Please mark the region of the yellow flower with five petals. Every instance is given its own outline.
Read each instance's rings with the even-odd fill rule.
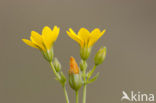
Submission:
[[[88,48],[92,47],[95,42],[104,34],[106,30],[105,29],[102,31],[101,32],[99,28],[96,28],[90,32],[85,28],[81,28],[78,33],[77,35],[70,27],[68,32],[67,30],[67,32],[68,36],[77,42],[78,42],[78,43],[81,47],[82,48]]]
[[[53,45],[53,44],[56,40],[59,34],[59,30],[61,30],[56,26],[54,26],[53,30],[47,26],[45,26],[42,31],[42,35],[41,35],[35,31],[32,31],[31,33],[30,40],[24,39],[22,39],[24,43],[25,43],[30,46],[38,49],[42,51],[46,51],[47,49],[47,51],[51,49]]]

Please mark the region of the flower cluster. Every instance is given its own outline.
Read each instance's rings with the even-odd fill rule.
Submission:
[[[101,29],[96,28],[93,30],[91,32],[84,28],[81,28],[76,34],[70,27],[68,31],[66,31],[69,37],[76,41],[80,46],[80,54],[81,60],[79,66],[77,63],[74,57],[70,57],[70,63],[69,76],[68,80],[71,88],[76,92],[76,103],[80,102],[79,101],[78,94],[79,89],[82,87],[83,84],[83,103],[86,103],[86,88],[88,84],[94,82],[97,78],[99,75],[99,73],[92,77],[93,74],[97,66],[101,64],[104,60],[106,56],[106,47],[104,47],[100,48],[98,52],[95,54],[94,61],[94,65],[92,69],[88,70],[87,60],[90,55],[91,51],[93,46],[97,41],[105,32],[106,31],[105,29],[101,31],[99,30]],[[66,103],[69,103],[69,100],[68,95],[66,89],[66,78],[62,71],[60,62],[58,60],[56,57],[54,58],[53,46],[55,41],[56,41],[59,34],[60,28],[56,26],[54,26],[53,31],[50,27],[46,26],[45,26],[42,31],[42,33],[41,35],[38,33],[34,31],[31,32],[30,40],[24,39],[22,39],[24,43],[34,48],[37,48],[43,55],[45,59],[49,62],[52,69],[56,77],[56,81],[57,79],[61,84],[64,89],[65,96],[66,100]]]

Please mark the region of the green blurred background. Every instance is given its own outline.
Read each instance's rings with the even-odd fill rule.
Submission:
[[[88,61],[90,69],[93,65],[93,59],[96,52],[101,46],[107,46],[108,49],[106,61],[95,70],[100,72],[100,76],[97,81],[87,87],[87,103],[121,103],[120,99],[122,95],[122,91],[130,92],[132,90],[136,92],[139,91],[145,93],[152,93],[156,94],[156,45],[156,0],[0,0],[0,52],[0,103],[65,103],[65,100],[62,88],[58,82],[54,80],[54,75],[48,63],[43,58],[41,54],[38,50],[29,47],[20,40],[23,38],[29,38],[31,30],[34,30],[40,33],[43,27],[47,25],[53,28],[54,25],[58,25],[61,29],[59,37],[54,46],[55,55],[61,61],[64,73],[68,76],[69,62],[70,56],[74,56],[78,61],[80,60],[79,53],[79,45],[69,38],[66,34],[66,30],[71,27],[77,32],[82,26],[92,30],[97,27],[101,29],[106,29],[107,31],[103,37],[94,45],[91,56]],[[69,96],[72,103],[74,103],[74,93],[68,85]]]

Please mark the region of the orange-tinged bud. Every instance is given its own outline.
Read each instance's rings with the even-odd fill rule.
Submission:
[[[77,64],[75,59],[73,58],[75,57],[70,57],[70,66],[69,73],[72,74],[79,74],[79,68]]]
[[[80,89],[82,85],[82,81],[81,72],[79,72],[79,68],[74,58],[72,56],[70,59],[70,63],[69,76],[69,83],[72,89],[74,89],[76,91]]]

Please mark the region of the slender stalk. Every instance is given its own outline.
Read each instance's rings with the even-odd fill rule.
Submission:
[[[79,103],[79,95],[77,90],[76,93],[76,103]]]
[[[86,92],[87,86],[88,85],[84,84],[83,91],[83,103],[86,103]]]
[[[84,68],[83,73],[84,86],[83,87],[83,103],[86,103],[86,91],[87,87],[86,80],[86,69],[88,68]],[[86,62],[85,60],[84,62]]]
[[[59,79],[62,78],[60,76],[56,71],[52,62],[50,62],[51,67],[54,73],[58,80]],[[69,100],[68,95],[66,90],[66,86],[64,85],[63,87],[65,96],[66,102],[67,103],[69,103]]]
[[[54,73],[58,80],[59,78],[60,80],[60,76],[56,71],[52,62],[50,62],[51,67]]]
[[[69,103],[69,99],[68,96],[65,85],[63,88],[64,88],[64,92],[66,101],[66,103]]]

